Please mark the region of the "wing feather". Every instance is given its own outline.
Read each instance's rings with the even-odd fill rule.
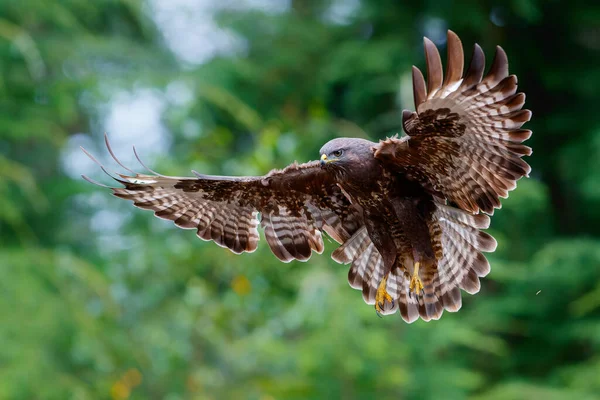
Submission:
[[[462,78],[464,63],[464,55],[461,42],[457,35],[453,32],[449,30],[447,43],[448,51],[448,62],[446,72],[446,74],[443,85],[446,88],[451,88],[458,84]],[[445,93],[441,92],[443,96]]]
[[[427,74],[427,91],[430,96],[434,96],[438,90],[442,87],[443,79],[443,72],[441,58],[436,46],[430,39],[424,37],[424,45],[426,58]]]
[[[428,39],[424,40],[427,69],[427,84],[418,68],[413,68],[413,84],[416,112],[404,111],[403,116],[403,126],[409,137],[385,139],[375,147],[375,156],[410,179],[417,181],[435,196],[445,198],[467,211],[475,213],[482,211],[491,214],[495,208],[502,207],[499,198],[507,197],[509,191],[516,187],[516,181],[530,173],[530,167],[521,157],[531,154],[531,148],[520,144],[531,136],[531,131],[520,128],[531,118],[531,111],[522,109],[526,95],[517,92],[517,78],[508,72],[508,60],[505,52],[498,46],[489,72],[484,77],[485,58],[482,49],[476,44],[469,68],[463,78],[464,57],[462,44],[454,32],[448,31],[448,60],[445,78],[443,80],[441,59],[435,45]]]
[[[92,156],[84,150],[104,171],[123,186],[110,188],[115,196],[132,201],[136,207],[153,211],[157,217],[173,221],[180,228],[195,229],[198,237],[207,241],[212,241],[236,253],[253,252],[257,247],[259,239],[258,228],[260,215],[260,225],[264,228],[266,240],[274,254],[283,262],[295,260],[307,261],[313,252],[322,253],[324,246],[321,231],[327,232],[334,240],[342,243],[351,237],[362,225],[361,217],[327,173],[320,168],[318,162],[291,165],[282,170],[275,170],[264,176],[254,177],[221,177],[196,173],[194,178],[165,176],[148,169],[136,155],[140,163],[151,173],[147,174],[137,173],[122,164],[116,157],[105,136],[108,152],[119,165],[132,175],[110,173]]]
[[[441,317],[444,310],[452,312],[458,311],[462,304],[460,288],[471,294],[478,293],[480,286],[479,278],[487,275],[491,267],[482,252],[494,252],[498,243],[493,237],[481,230],[489,227],[490,219],[486,214],[471,214],[453,207],[438,204],[433,214],[430,226],[432,237],[439,238],[434,247],[438,263],[437,267],[424,270],[422,277],[425,288],[421,294],[412,293],[409,289],[410,276],[407,272],[414,267],[412,260],[406,258],[407,265],[395,264],[388,277],[386,291],[393,298],[393,303],[385,302],[382,315],[392,314],[399,310],[401,317],[410,324],[420,317],[425,321],[436,320]],[[349,239],[332,253],[332,258],[339,263],[351,264],[348,276],[348,281],[351,287],[362,291],[364,301],[368,304],[374,304],[376,291],[384,272],[383,260],[368,235],[366,228],[362,227]]]

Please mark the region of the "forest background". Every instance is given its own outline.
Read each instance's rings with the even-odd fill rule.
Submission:
[[[0,399],[292,399],[323,398],[360,399],[599,399],[600,395],[600,124],[598,114],[600,79],[600,3],[588,1],[524,0],[515,1],[269,0],[62,0],[0,0]],[[111,196],[81,179],[81,174],[109,183],[97,167],[78,148],[83,146],[107,162],[102,133],[108,132],[115,150],[126,165],[136,166],[131,148],[134,143],[148,165],[167,175],[188,175],[191,168],[209,174],[254,175],[297,161],[316,159],[321,144],[337,136],[381,138],[401,132],[401,109],[412,109],[411,64],[424,68],[422,36],[430,37],[444,53],[447,28],[461,36],[468,58],[474,42],[481,44],[490,62],[496,44],[504,47],[532,112],[532,177],[523,180],[494,216],[490,231],[499,241],[498,250],[489,257],[493,269],[476,297],[464,294],[460,313],[445,313],[440,321],[405,324],[398,315],[381,319],[346,282],[347,268],[329,259],[333,244],[308,263],[281,264],[263,243],[256,253],[237,256]]]

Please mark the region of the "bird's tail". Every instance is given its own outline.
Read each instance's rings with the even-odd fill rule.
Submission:
[[[460,288],[471,294],[477,293],[480,288],[479,278],[487,275],[490,270],[489,264],[482,252],[493,252],[496,247],[495,238],[479,230],[489,228],[490,218],[484,214],[473,215],[456,208],[444,205],[437,205],[430,228],[431,237],[440,237],[439,243],[434,243],[437,259],[437,268],[423,265],[420,269],[420,276],[423,283],[423,291],[419,294],[410,291],[410,274],[406,271],[412,271],[414,264],[411,260],[405,260],[402,268],[393,269],[388,280],[388,291],[398,303],[398,307],[403,319],[409,323],[415,321],[419,316],[426,321],[440,318],[444,310],[455,312],[461,308],[462,303]]]
[[[430,225],[430,236],[441,238],[433,245],[437,260],[437,266],[422,265],[419,274],[423,284],[423,289],[418,295],[410,290],[411,273],[414,267],[414,261],[408,257],[398,260],[387,279],[386,290],[395,302],[384,304],[382,314],[392,314],[398,310],[405,321],[411,323],[420,317],[426,321],[440,318],[444,310],[452,312],[458,311],[462,304],[460,288],[471,294],[477,293],[480,288],[479,278],[488,274],[490,270],[489,264],[482,252],[490,252],[496,250],[495,238],[479,230],[489,228],[490,218],[484,214],[473,215],[453,207],[438,204],[433,216],[433,221]],[[375,294],[384,274],[384,265],[364,226],[332,254],[333,259],[341,263],[352,263],[348,276],[349,283],[354,288],[362,290],[364,299],[367,304],[375,304]]]

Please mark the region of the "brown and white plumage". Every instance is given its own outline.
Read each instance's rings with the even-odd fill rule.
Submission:
[[[108,174],[121,184],[124,188],[111,188],[115,196],[132,201],[137,207],[154,211],[157,217],[173,221],[178,226],[185,229],[195,229],[198,237],[204,240],[211,241],[236,253],[256,251],[259,238],[257,228],[259,224],[258,214],[261,214],[260,226],[265,230],[265,238],[274,254],[282,261],[288,262],[294,259],[305,261],[309,259],[312,251],[322,253],[324,248],[321,232],[325,232],[338,242],[346,241],[358,228],[359,220],[354,209],[332,180],[320,167],[318,161],[299,165],[293,164],[282,170],[274,170],[262,177],[224,177],[198,174],[193,178],[163,176],[157,173],[145,174],[137,173],[127,169],[132,175]],[[117,163],[122,166],[113,153],[107,138],[105,137],[107,148]],[[88,181],[95,182],[84,176]]]
[[[416,112],[404,111],[403,122],[407,137],[385,139],[375,148],[375,156],[399,173],[419,183],[437,199],[435,212],[429,225],[434,241],[441,245],[437,266],[424,272],[424,296],[413,298],[407,295],[407,281],[393,271],[387,283],[389,292],[400,289],[398,294],[400,310],[405,320],[412,321],[420,315],[425,320],[439,318],[443,308],[454,312],[462,306],[459,288],[471,294],[477,293],[480,287],[479,278],[489,274],[489,264],[481,252],[495,251],[496,243],[492,237],[478,230],[489,227],[489,218],[483,214],[469,215],[483,211],[489,214],[501,206],[499,197],[506,198],[518,179],[529,174],[530,166],[521,157],[531,154],[531,149],[521,143],[530,137],[531,131],[520,128],[531,116],[530,110],[522,110],[526,95],[517,92],[517,77],[508,73],[508,63],[506,53],[499,47],[488,73],[484,76],[484,53],[476,44],[468,71],[463,75],[464,56],[461,41],[453,32],[448,31],[448,59],[445,79],[443,76],[441,58],[434,44],[428,38],[424,39],[428,79],[426,84],[420,70],[413,66],[413,84]],[[442,204],[446,202],[458,206],[461,210]]]
[[[530,110],[522,110],[525,99],[524,93],[517,93],[517,79],[515,75],[508,75],[508,63],[506,54],[500,47],[496,47],[496,54],[488,74],[483,76],[485,64],[483,50],[476,44],[468,72],[463,76],[463,51],[461,41],[452,31],[448,32],[448,61],[446,79],[442,80],[442,66],[439,54],[434,44],[428,38],[424,39],[426,56],[428,81],[426,86],[423,76],[417,68],[413,66],[413,82],[416,112],[405,111],[403,115],[403,125],[408,136],[398,139],[394,138],[385,140],[378,146],[375,156],[395,166],[410,178],[416,180],[429,190],[454,203],[462,209],[471,212],[483,211],[490,214],[501,205],[498,197],[506,198],[509,191],[516,187],[516,181],[530,172],[530,166],[520,157],[531,154],[531,148],[520,144],[531,136],[531,131],[519,128],[532,117]]]
[[[258,224],[264,229],[266,240],[274,254],[282,261],[308,260],[313,252],[322,253],[324,232],[342,245],[332,253],[333,260],[350,265],[348,280],[352,287],[361,290],[366,303],[375,304],[380,314],[399,312],[405,321],[439,319],[443,310],[456,311],[461,308],[461,289],[472,294],[480,290],[479,278],[487,275],[491,268],[482,253],[496,250],[496,241],[481,229],[488,229],[492,212],[516,185],[516,181],[531,170],[521,157],[531,154],[531,149],[521,144],[532,132],[520,128],[532,116],[528,110],[521,110],[526,96],[516,93],[516,77],[508,75],[507,55],[498,47],[490,71],[485,76],[483,51],[476,45],[470,67],[463,75],[464,56],[461,42],[453,32],[448,31],[448,60],[445,79],[439,54],[432,42],[425,38],[428,83],[417,68],[412,69],[416,112],[404,111],[403,121],[407,136],[374,143],[361,139],[333,139],[321,149],[321,162],[294,164],[261,177],[231,177],[202,175],[186,178],[164,176],[156,173],[140,174],[126,168],[117,160],[106,140],[110,155],[131,174],[111,174],[123,187],[111,189],[116,196],[132,200],[137,207],[153,210],[158,217],[171,220],[182,228],[195,229],[201,239],[210,240],[237,253],[255,251],[259,239]]]

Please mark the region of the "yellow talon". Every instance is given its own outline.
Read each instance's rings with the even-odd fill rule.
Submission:
[[[387,274],[382,280],[379,285],[376,294],[376,298],[375,307],[378,314],[381,314],[386,301],[387,301],[393,304],[393,299],[390,294],[388,294],[386,290],[387,282]]]
[[[419,270],[420,264],[419,262],[415,262],[414,266],[414,270],[412,276],[409,286],[409,290],[414,293],[417,294],[421,292],[424,288],[423,284],[418,274]]]

